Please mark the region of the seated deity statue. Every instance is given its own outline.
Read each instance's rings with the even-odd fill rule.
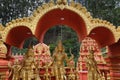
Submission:
[[[21,69],[20,76],[22,80],[40,80],[40,79],[38,71],[38,66],[35,61],[34,56],[33,49],[31,48],[30,47],[24,57],[24,59],[22,63],[22,68]]]
[[[92,50],[90,50],[90,52],[88,56],[86,58],[86,63],[88,70],[88,80],[102,80],[102,77],[100,72],[97,66],[97,63],[94,57],[94,51]]]
[[[12,77],[12,80],[20,80],[19,76],[20,74],[21,64],[20,66],[19,62],[17,58],[14,62],[13,66],[11,66],[11,63],[8,63],[8,67],[10,68],[10,72],[9,77],[13,76]]]
[[[66,72],[65,72],[65,68],[64,68],[64,61],[66,61],[68,63],[71,60],[71,58],[69,60],[66,53],[65,54],[64,48],[61,41],[60,40],[56,48],[56,47],[52,57],[53,58],[53,73],[56,78],[56,80],[64,80],[65,79],[65,74]],[[73,57],[72,58],[73,58]]]

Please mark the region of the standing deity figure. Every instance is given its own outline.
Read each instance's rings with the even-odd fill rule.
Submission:
[[[67,4],[67,0],[57,0],[57,4]]]
[[[38,67],[36,66],[38,66],[35,62],[33,49],[31,48],[30,47],[24,57],[24,59],[22,63],[22,66],[20,74],[22,80],[40,80],[38,72]]]
[[[18,61],[18,59],[16,59],[12,67],[10,62],[9,64],[8,62],[8,66],[11,70],[11,71],[9,75],[10,76],[12,76],[12,80],[20,80],[20,76],[19,78],[21,66]]]
[[[7,48],[2,39],[1,38],[1,34],[0,37],[0,58],[6,58]]]
[[[94,51],[92,50],[90,50],[90,52],[88,56],[86,58],[86,64],[88,68],[88,80],[102,80],[102,77],[100,72],[97,66],[97,62],[95,60],[94,55]]]
[[[65,74],[64,61],[68,62],[67,63],[72,59],[68,59],[68,58],[64,50],[64,48],[62,44],[62,41],[59,41],[57,47],[56,46],[55,50],[53,54],[53,58],[52,56],[53,60],[53,71],[54,75],[56,78],[56,80],[64,80],[65,78]]]

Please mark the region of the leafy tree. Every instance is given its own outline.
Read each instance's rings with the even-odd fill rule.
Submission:
[[[89,11],[90,11],[92,16],[96,18],[100,18],[101,19],[110,21],[112,23],[117,26],[120,25],[119,21],[120,23],[120,17],[119,19],[120,15],[119,13],[120,11],[120,1],[118,0],[85,0],[85,5],[88,10]]]
[[[35,8],[36,8],[43,3],[39,0],[0,0],[0,12],[1,10],[0,15],[0,19],[3,25],[4,25],[8,22],[14,19],[19,18],[26,17],[30,15],[31,15],[31,14]]]

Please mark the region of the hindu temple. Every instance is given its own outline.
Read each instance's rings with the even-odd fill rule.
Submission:
[[[47,3],[45,3],[40,6],[35,10],[31,16],[16,19],[9,22],[4,26],[0,23],[0,80],[120,80],[120,27],[115,28],[117,27],[111,23],[107,21],[92,17],[85,7],[78,3],[72,0],[68,3],[67,0],[58,0],[55,2],[51,0]],[[61,40],[58,41],[58,43],[55,48],[52,57],[50,54],[50,46],[43,43],[45,34],[52,26],[59,25],[67,25],[74,30],[77,34],[79,39],[79,43],[81,43],[79,53],[80,55],[78,59],[77,66],[75,67],[74,61],[73,59],[74,57],[71,52],[71,57],[66,56],[64,45],[63,45]],[[18,54],[13,55],[11,52],[11,47],[14,46],[19,48],[23,48],[23,43],[24,45],[25,40],[33,36],[37,38],[39,42],[39,44],[32,46],[30,46],[25,54],[26,55]],[[105,48],[105,52],[103,53],[107,54],[107,57],[103,57],[101,50],[103,48]],[[67,65],[65,67],[63,63],[65,59]]]

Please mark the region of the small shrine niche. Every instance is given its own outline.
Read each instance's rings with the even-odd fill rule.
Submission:
[[[87,55],[88,57],[89,54],[89,50],[94,50],[95,51],[94,56],[95,60],[97,61],[98,67],[100,67],[102,70],[103,66],[101,66],[106,64],[106,63],[102,55],[102,53],[96,41],[93,39],[89,37],[86,37],[82,42],[80,49],[80,56],[78,60],[78,70],[81,71],[87,71],[85,60]]]
[[[46,65],[44,64],[50,63],[52,61],[50,52],[49,47],[48,45],[47,47],[47,45],[43,43],[40,43],[34,46],[34,51],[35,57],[37,61],[38,62],[40,67],[42,67]]]

